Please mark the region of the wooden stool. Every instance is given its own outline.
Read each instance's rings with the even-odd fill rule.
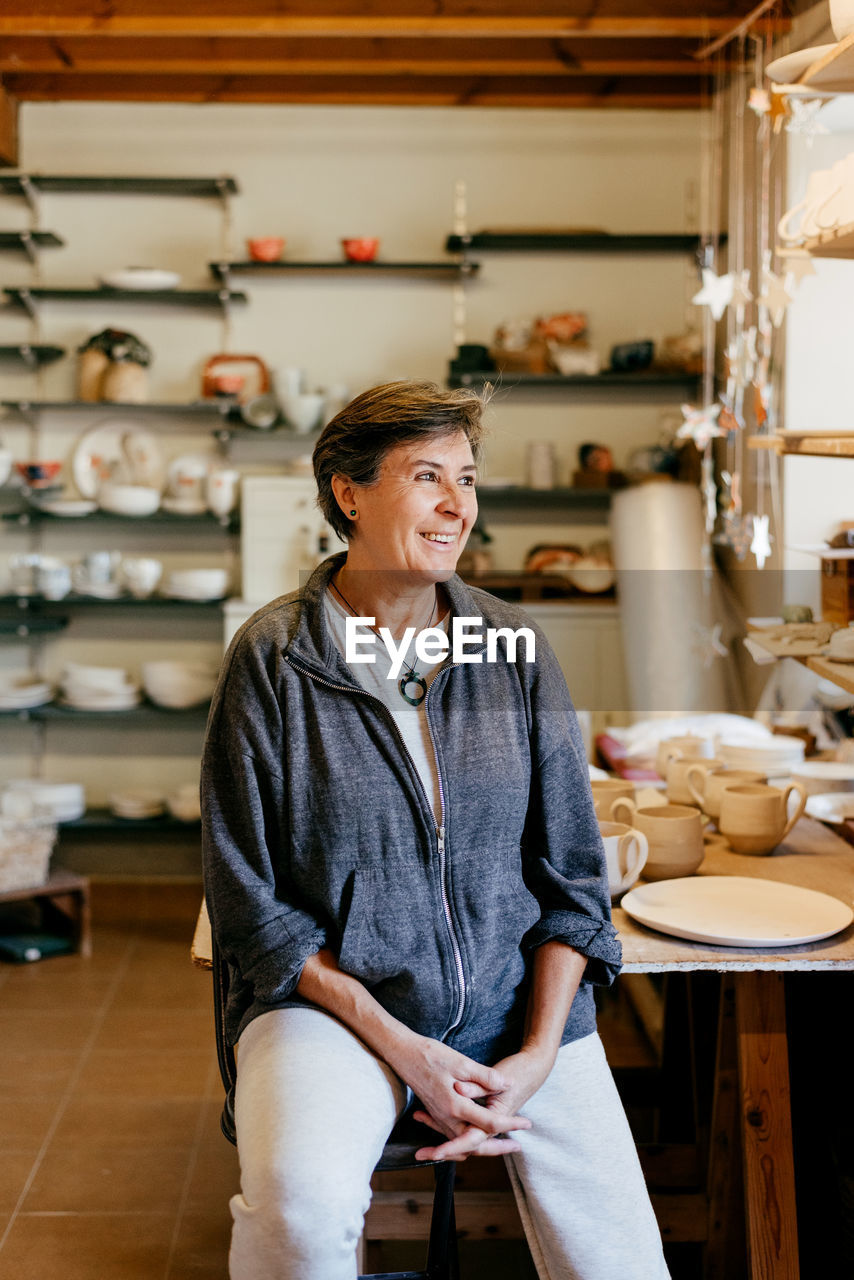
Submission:
[[[81,955],[87,957],[91,955],[91,921],[89,883],[87,879],[69,871],[57,870],[51,873],[47,881],[41,886],[0,893],[0,904],[20,901],[43,900],[50,914],[66,925],[70,920],[73,931],[72,935],[76,951]]]

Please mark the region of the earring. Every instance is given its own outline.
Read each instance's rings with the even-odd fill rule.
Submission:
[[[356,509],[351,509],[349,513],[349,514],[351,518],[355,518],[357,514],[357,513]]]

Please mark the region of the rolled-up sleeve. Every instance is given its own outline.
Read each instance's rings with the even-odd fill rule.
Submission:
[[[542,918],[526,933],[525,948],[535,948],[552,939],[564,942],[588,958],[583,981],[608,986],[619,973],[622,958],[620,945],[611,921],[610,898],[605,857],[589,784],[589,773],[580,731],[563,675],[550,649],[542,653],[542,666],[531,692],[532,781],[523,842],[523,862],[527,885],[540,904]]]

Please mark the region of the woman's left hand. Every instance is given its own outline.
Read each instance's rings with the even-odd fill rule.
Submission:
[[[508,1084],[502,1091],[486,1095],[475,1083],[457,1082],[454,1087],[464,1097],[481,1099],[484,1108],[496,1114],[514,1117],[545,1081],[554,1063],[554,1055],[523,1049],[493,1064]],[[413,1115],[416,1120],[440,1132],[445,1132],[451,1140],[432,1148],[421,1148],[415,1153],[418,1160],[461,1160],[470,1155],[485,1155],[504,1154],[521,1149],[515,1140],[495,1138],[472,1124],[456,1137],[450,1133],[426,1111],[415,1111]]]

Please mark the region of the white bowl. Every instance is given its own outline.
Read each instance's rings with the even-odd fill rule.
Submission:
[[[128,673],[125,669],[68,662],[63,669],[62,680],[63,686],[74,685],[81,685],[108,693],[123,693],[130,683]]]
[[[180,274],[163,269],[140,267],[128,267],[100,277],[102,284],[109,288],[146,291],[172,290],[180,284],[181,279]]]
[[[159,705],[175,709],[187,708],[209,701],[215,686],[217,674],[213,668],[202,665],[168,660],[142,663],[143,686],[148,697]]]
[[[98,492],[98,504],[104,510],[114,514],[142,517],[153,514],[160,506],[161,496],[159,489],[147,486],[106,483],[101,486]]]
[[[834,792],[854,792],[854,764],[832,761],[801,762],[791,770],[793,781],[800,783],[809,794],[820,794]]]
[[[310,432],[318,426],[325,407],[326,399],[325,395],[314,393],[287,394],[281,398],[282,408],[287,421],[295,431],[302,434]]]
[[[576,589],[588,594],[599,594],[608,590],[613,586],[616,579],[616,572],[613,565],[598,558],[584,556],[579,558],[571,565],[561,571]]]
[[[174,571],[169,574],[166,589],[168,594],[190,598],[216,598],[224,595],[228,584],[228,570],[221,568],[200,568],[197,569]]]

